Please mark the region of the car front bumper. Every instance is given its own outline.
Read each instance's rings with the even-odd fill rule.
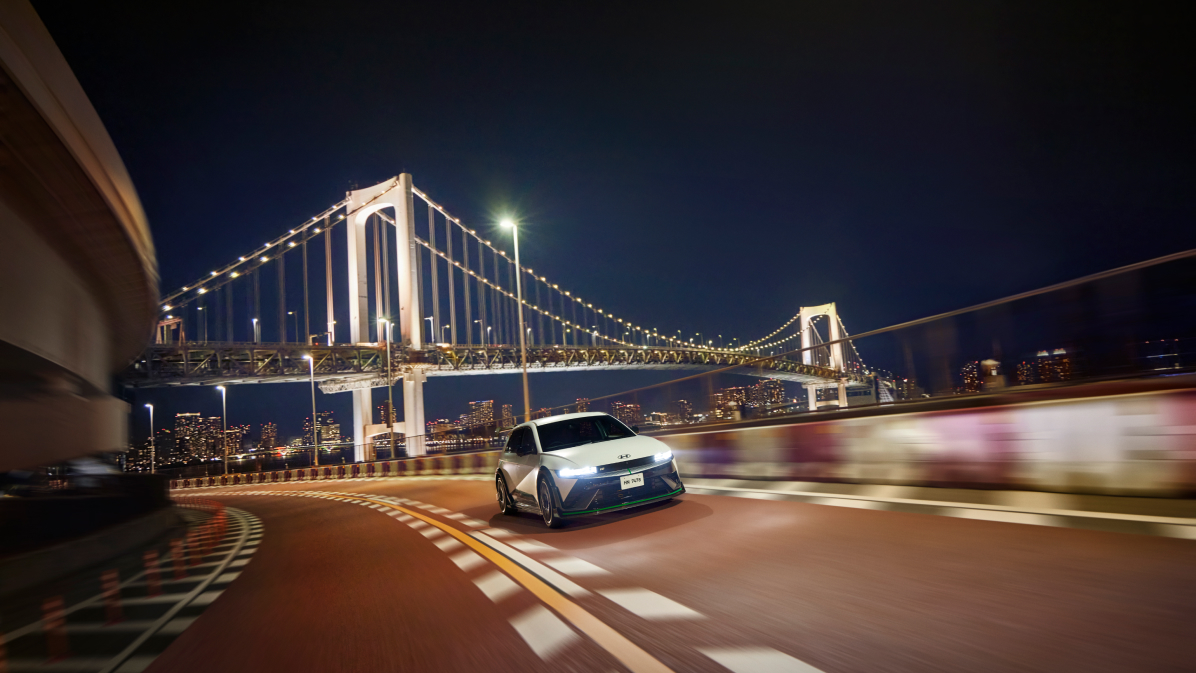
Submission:
[[[625,490],[621,488],[621,478],[629,473],[592,478],[580,479],[569,491],[568,497],[563,500],[560,515],[566,517],[602,513],[643,505],[682,494],[685,490],[674,463],[669,463],[637,473],[644,476],[645,485]]]

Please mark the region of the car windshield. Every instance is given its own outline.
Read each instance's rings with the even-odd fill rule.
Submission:
[[[536,426],[542,451],[549,452],[590,443],[600,442],[634,436],[633,432],[622,423],[610,416],[589,416],[558,421]]]

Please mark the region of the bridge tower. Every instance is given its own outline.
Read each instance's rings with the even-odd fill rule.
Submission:
[[[365,226],[370,215],[390,208],[394,213],[394,245],[398,283],[398,315],[386,316],[400,328],[396,340],[409,349],[422,349],[422,320],[418,300],[421,290],[416,257],[418,244],[415,235],[412,176],[406,173],[371,187],[348,192],[346,208],[350,323],[350,338],[353,343],[370,341],[367,260]],[[403,372],[404,434],[408,439],[425,434],[423,388],[426,377],[422,370],[416,369]],[[358,462],[365,459],[366,427],[372,419],[371,389],[352,390],[355,458]],[[408,441],[408,455],[423,454],[422,443],[417,447],[413,441]],[[374,325],[377,342],[385,339],[384,332]]]
[[[810,327],[812,320],[819,316],[827,316],[829,324],[829,341],[834,342],[842,338],[836,305],[832,303],[811,307],[801,307],[800,312],[801,345],[803,349],[813,346],[813,333]],[[840,372],[845,371],[845,361],[842,343],[835,343],[830,348],[831,368]],[[846,378],[840,378],[838,384],[839,408],[847,407]],[[806,387],[811,411],[817,411],[816,386],[809,383]],[[813,364],[813,351],[803,350],[802,359],[804,364]]]

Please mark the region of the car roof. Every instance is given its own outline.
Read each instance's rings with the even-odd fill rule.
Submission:
[[[538,426],[546,423],[575,418],[602,416],[610,416],[603,412],[582,412],[580,413],[574,413],[557,415],[538,419],[522,424],[523,426],[530,425],[534,425]]]

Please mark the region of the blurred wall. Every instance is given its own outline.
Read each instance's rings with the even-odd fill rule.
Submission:
[[[156,260],[144,213],[127,172],[100,119],[43,24],[27,1],[0,2],[0,327],[0,428],[0,470],[44,464],[87,453],[127,449],[127,405],[111,395],[111,376],[140,354],[153,331],[158,293]]]
[[[685,477],[822,481],[970,488],[1019,489],[1061,492],[1180,497],[1196,495],[1196,391],[1189,389],[1012,404],[976,409],[899,413],[859,418],[660,436],[675,452]]]

